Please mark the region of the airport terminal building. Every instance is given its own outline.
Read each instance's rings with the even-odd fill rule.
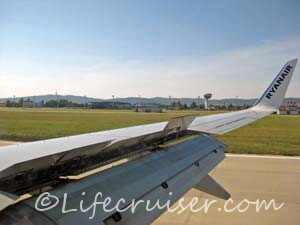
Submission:
[[[287,102],[287,103],[282,105],[277,112],[278,115],[300,115],[300,104],[298,104],[295,102]]]

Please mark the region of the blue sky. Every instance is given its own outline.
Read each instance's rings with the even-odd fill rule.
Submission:
[[[286,61],[300,56],[300,0],[248,1],[244,0],[236,1],[141,1],[55,1],[8,1],[0,0],[0,97],[46,94],[53,93],[85,95],[102,98],[110,98],[112,94],[121,97],[140,95],[144,97],[164,96],[185,97],[194,97],[211,91],[215,98],[236,97],[251,98],[259,96]],[[298,68],[287,95],[300,98],[300,69]]]

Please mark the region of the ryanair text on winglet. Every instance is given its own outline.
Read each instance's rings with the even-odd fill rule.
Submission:
[[[266,98],[271,99],[273,95],[280,86],[293,67],[289,65],[287,65],[287,66],[283,72],[282,74],[281,72],[281,76],[278,77],[278,78],[273,85],[269,91],[266,96]]]

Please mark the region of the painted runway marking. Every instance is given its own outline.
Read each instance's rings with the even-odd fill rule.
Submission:
[[[246,158],[255,158],[272,159],[287,159],[296,160],[300,160],[300,157],[294,156],[278,156],[266,155],[244,154],[226,154],[227,157],[231,157]]]

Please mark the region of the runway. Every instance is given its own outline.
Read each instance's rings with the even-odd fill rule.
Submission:
[[[210,207],[205,214],[203,210],[199,212],[193,212],[188,209],[183,213],[179,215],[168,212],[159,218],[154,224],[157,225],[213,225],[217,224],[230,225],[238,225],[242,224],[257,225],[280,225],[284,224],[295,225],[300,225],[300,157],[270,156],[248,155],[234,155],[228,154],[227,158],[214,170],[211,174],[218,182],[230,192],[233,200],[233,204],[228,204],[230,210],[246,199],[251,201],[262,200],[269,201],[274,198],[277,206],[284,202],[284,205],[276,212],[272,206],[268,211],[264,210],[256,211],[256,205],[250,205],[248,210],[244,212],[224,212],[224,205],[225,201],[200,192],[194,189],[190,191],[184,196],[186,205],[195,197],[200,198],[196,208],[202,207],[206,198],[208,201],[217,200],[219,201]],[[241,207],[242,209],[247,207],[245,200]]]

